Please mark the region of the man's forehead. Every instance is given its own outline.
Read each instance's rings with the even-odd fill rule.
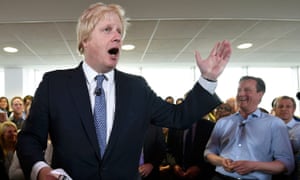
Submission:
[[[109,20],[113,20],[111,19],[116,20],[115,18],[117,17],[117,20],[118,18],[121,22],[121,20],[117,13],[113,12],[105,12],[101,18],[100,16],[100,21]]]

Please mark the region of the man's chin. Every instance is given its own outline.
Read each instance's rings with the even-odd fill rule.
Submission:
[[[106,72],[108,72],[116,68],[117,64],[118,63],[113,63],[106,66]]]

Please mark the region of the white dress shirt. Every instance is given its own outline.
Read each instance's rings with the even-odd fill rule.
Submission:
[[[115,111],[115,87],[114,74],[114,70],[104,74],[106,78],[105,79],[102,84],[102,88],[104,89],[106,101],[107,127],[107,137],[106,142],[108,142],[111,132],[113,124],[114,117]],[[95,91],[97,84],[97,80],[96,82],[95,77],[99,74],[95,71],[84,62],[83,63],[83,70],[87,81],[86,81],[89,93],[91,105],[92,112],[94,113],[95,97]]]

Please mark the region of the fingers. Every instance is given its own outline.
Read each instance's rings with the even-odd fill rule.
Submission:
[[[229,172],[233,172],[233,168],[232,165],[233,161],[230,159],[224,159],[223,164],[224,169]]]
[[[141,177],[147,177],[148,175],[148,174],[145,168],[144,168],[140,166],[139,168],[139,172]]]
[[[216,43],[210,54],[211,57],[217,57],[219,60],[219,58],[224,59],[229,59],[229,58],[231,54],[231,45],[229,41],[225,40],[224,41]]]
[[[225,40],[224,41],[216,43],[209,55],[207,59],[203,59],[198,51],[195,51],[195,57],[202,76],[212,80],[216,80],[218,77],[223,71],[225,67],[229,61],[229,58],[231,54],[231,45],[229,41]]]
[[[251,172],[251,168],[249,168],[249,163],[246,161],[236,161],[232,163],[231,166],[232,172],[235,172],[241,175],[243,175],[247,174]]]
[[[224,41],[216,43],[212,50],[211,51],[209,56],[212,57],[218,57],[217,59],[221,58],[222,59],[228,60],[230,56],[232,51],[231,49],[231,45],[229,41],[228,40],[224,40]],[[195,53],[195,58],[199,61],[203,60],[202,59],[201,55],[200,55],[199,51],[196,50]]]
[[[145,177],[146,175],[145,171],[143,170],[139,170],[140,175],[141,177]]]
[[[223,56],[225,51],[226,51],[227,46],[225,42],[225,40],[221,43],[220,44],[217,50],[218,51],[218,55],[222,56],[222,54]]]
[[[211,51],[210,54],[211,57],[220,57],[220,55],[221,55],[223,51],[223,47],[224,41],[222,42],[217,42]]]
[[[220,49],[221,43],[219,42],[217,43],[216,43],[210,54],[210,56],[218,56]]]
[[[228,60],[230,58],[232,50],[231,49],[231,45],[229,41],[225,40],[222,42],[222,44],[219,50],[220,56],[222,59]]]
[[[147,177],[147,175],[144,171],[143,173],[141,173],[142,178],[143,177]]]

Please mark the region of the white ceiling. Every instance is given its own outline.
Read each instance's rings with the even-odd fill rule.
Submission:
[[[153,0],[149,1],[143,0],[120,0],[110,1],[106,0],[101,2],[121,4],[125,9],[131,24],[124,42],[136,45],[136,50],[128,52],[123,51],[120,61],[121,64],[133,64],[138,66],[155,65],[179,66],[186,65],[194,65],[194,50],[199,50],[205,58],[208,54],[216,41],[227,39],[231,41],[233,46],[233,54],[229,65],[236,66],[299,66],[300,48],[300,0],[251,0],[247,1],[243,0]],[[76,37],[75,28],[77,20],[81,13],[88,5],[97,1],[87,0],[1,0],[0,5],[0,67],[40,67],[76,65],[81,61],[82,57],[78,56],[76,49]],[[252,48],[245,50],[239,50],[234,47],[243,42],[250,42],[254,44]],[[1,50],[6,46],[13,46],[19,49],[18,54],[7,54]]]

